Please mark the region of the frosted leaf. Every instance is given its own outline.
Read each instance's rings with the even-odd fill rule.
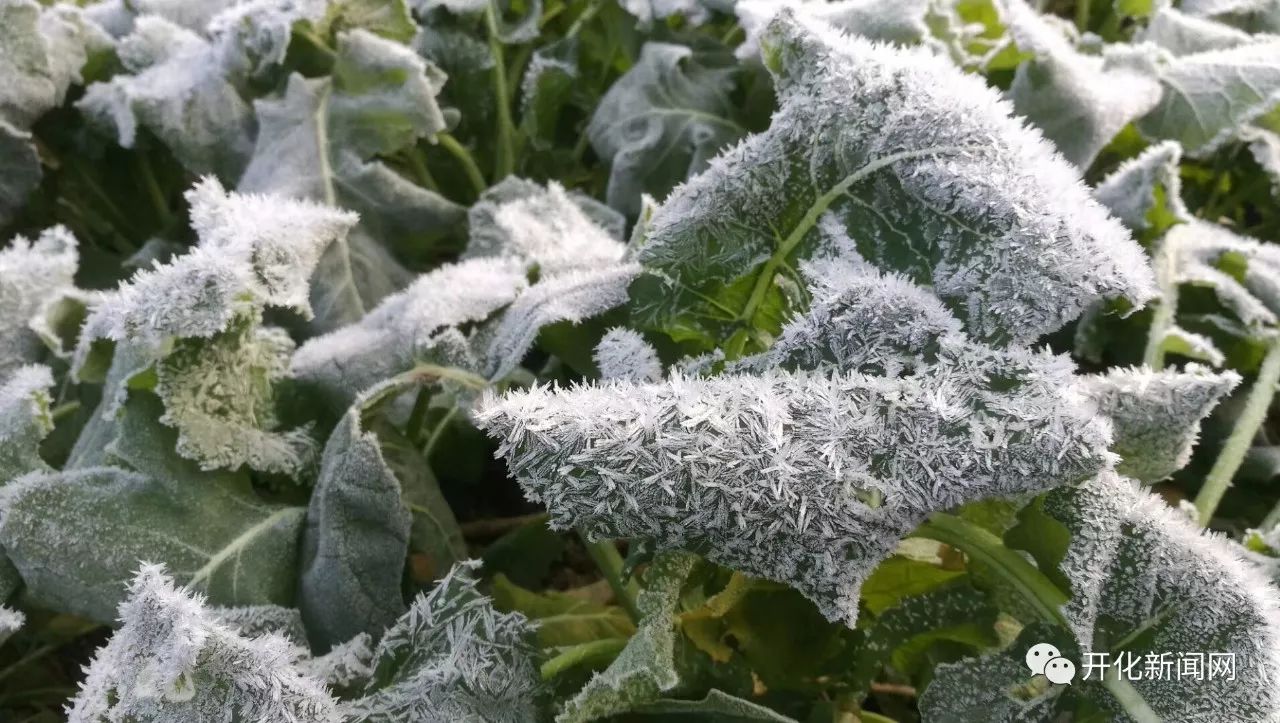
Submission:
[[[782,8],[791,8],[798,14],[817,20],[827,22],[843,32],[872,40],[911,45],[924,41],[931,36],[926,16],[930,10],[931,0],[836,0],[832,2],[821,0],[739,0],[733,7],[746,36],[735,52],[740,59],[755,58],[759,53],[759,37],[769,22]]]
[[[253,638],[268,634],[278,635],[297,645],[306,645],[306,635],[298,609],[273,605],[251,605],[234,607],[209,607],[206,612],[211,620],[228,628],[242,637]]]
[[[0,606],[0,645],[3,645],[11,636],[22,628],[25,624],[26,618],[24,613],[4,606]]]
[[[1010,36],[1018,49],[1032,57],[1019,65],[1008,93],[1016,112],[1040,128],[1066,158],[1082,169],[1088,168],[1097,154],[1123,128],[1155,107],[1161,96],[1155,64],[1156,52],[1150,46],[1112,45],[1104,48],[1102,56],[1087,55],[1077,50],[1061,32],[1022,0],[1004,0],[1004,17]]]
[[[602,378],[607,379],[616,379],[640,382],[655,382],[661,379],[663,375],[662,365],[655,350],[639,333],[624,327],[616,327],[607,331],[595,348],[593,358]]]
[[[458,564],[429,592],[418,595],[407,613],[388,629],[377,646],[372,664],[374,672],[363,697],[342,705],[343,719],[352,723],[448,723],[465,720],[519,723],[538,719],[534,699],[540,685],[532,627],[522,614],[496,612],[490,599],[477,592],[473,571],[480,563],[472,561]]]
[[[1094,188],[1094,197],[1127,226],[1135,231],[1151,230],[1161,232],[1171,224],[1189,221],[1192,216],[1182,201],[1179,168],[1182,156],[1181,148],[1175,141],[1166,141],[1149,147],[1138,156],[1124,162]]]
[[[1163,242],[1174,256],[1173,263],[1177,282],[1212,288],[1221,303],[1232,311],[1246,325],[1275,325],[1280,311],[1280,248],[1238,235],[1221,226],[1198,220],[1176,226],[1167,233]]]
[[[1162,351],[1182,356],[1192,360],[1205,362],[1215,367],[1222,366],[1225,362],[1225,357],[1212,340],[1203,335],[1188,331],[1175,325],[1168,329],[1161,344]]]
[[[185,194],[190,207],[191,221],[201,247],[236,257],[252,264],[253,272],[247,276],[249,288],[263,305],[292,308],[309,318],[312,312],[307,301],[308,281],[322,254],[330,245],[343,239],[357,220],[355,214],[308,202],[249,194],[227,193],[215,178],[204,178]]]
[[[361,392],[383,380],[410,369],[420,360],[428,360],[438,356],[443,333],[455,327],[484,320],[499,309],[511,303],[527,286],[524,264],[505,258],[477,258],[443,266],[423,275],[408,288],[387,298],[358,323],[310,340],[294,354],[291,373],[301,381],[316,385],[332,403],[344,408]]]
[[[4,174],[0,175],[0,227],[7,226],[24,205],[29,194],[38,186],[43,174],[39,158],[30,133],[17,129],[4,120],[0,118],[0,167],[5,169]]]
[[[203,33],[211,20],[219,13],[237,5],[243,0],[207,0],[197,3],[186,2],[185,0],[129,0],[129,4],[136,15],[140,17],[149,15],[156,16],[175,25],[196,33]]]
[[[519,44],[532,42],[538,38],[540,30],[539,24],[543,11],[543,0],[529,0],[523,7],[523,15],[511,21],[506,20],[507,13],[501,13],[498,19],[496,36],[499,41],[505,44]],[[420,18],[437,9],[443,9],[456,15],[467,16],[475,16],[484,12],[492,0],[408,0],[408,4],[417,9]]]
[[[76,106],[93,120],[113,133],[122,147],[134,148],[139,127],[146,128],[164,143],[188,170],[197,174],[214,173],[224,178],[235,178],[243,170],[252,147],[253,116],[251,109],[219,67],[214,47],[199,35],[153,15],[138,18],[132,34],[121,41],[117,53],[130,74],[120,74],[107,81],[91,84]]]
[[[622,8],[636,18],[638,27],[645,30],[652,28],[654,22],[677,16],[681,17],[692,26],[701,25],[709,19],[713,9],[725,10],[735,5],[731,0],[622,0],[620,4]]]
[[[0,489],[0,543],[21,574],[35,604],[108,622],[139,560],[159,560],[172,568],[175,577],[220,605],[291,604],[296,586],[297,547],[306,509],[264,503],[248,489],[247,475],[208,474],[175,453],[176,433],[158,422],[163,409],[153,394],[134,393],[121,413],[114,440],[107,438],[105,458],[117,466],[28,473]]]
[[[594,537],[655,538],[661,547],[694,549],[716,562],[752,575],[790,584],[811,599],[829,619],[854,624],[860,583],[927,514],[973,500],[1022,494],[1080,481],[1112,463],[1109,429],[1071,390],[1072,367],[1066,359],[1016,350],[1001,352],[965,346],[913,377],[892,380],[847,373],[795,374],[774,369],[760,376],[729,375],[699,380],[673,374],[666,383],[611,382],[565,389],[533,388],[482,401],[476,419],[499,443],[499,452],[529,499],[545,503],[557,528],[575,527]]]
[[[412,521],[400,480],[386,461],[378,434],[364,427],[374,408],[406,390],[407,383],[383,383],[363,393],[343,416],[327,442],[319,476],[310,503],[302,544],[302,565],[298,601],[313,642],[321,651],[364,632],[374,636],[390,625],[405,611],[401,591]],[[451,518],[446,521],[456,529],[456,522]],[[454,559],[435,561],[447,565]]]
[[[176,450],[185,457],[198,461],[202,469],[235,469],[244,464],[255,470],[297,476],[315,463],[316,445],[304,428],[279,433],[275,407],[275,385],[285,377],[294,344],[283,329],[258,327],[260,320],[249,314],[232,321],[226,330],[209,339],[197,338],[175,340],[172,348],[156,365],[156,393],[163,401],[166,410],[160,421],[179,430]]]
[[[296,665],[300,651],[285,638],[269,635],[248,639],[238,635],[203,608],[204,598],[176,586],[160,565],[142,565],[128,587],[129,597],[119,608],[121,627],[96,654],[67,713],[71,723],[95,723],[99,721],[145,721],[149,723],[201,723],[234,719],[251,721],[339,723],[336,704],[322,683],[303,674]]]
[[[1060,327],[1099,297],[1127,296],[1140,304],[1153,294],[1152,276],[1139,248],[1087,193],[1074,172],[1041,137],[1010,116],[1010,108],[979,80],[926,53],[872,44],[784,11],[764,34],[766,65],[774,72],[780,106],[769,131],[750,137],[714,160],[708,170],[677,189],[655,214],[637,258],[654,275],[633,287],[632,313],[643,325],[715,345],[743,324],[766,328],[782,299],[763,304],[781,267],[812,257],[824,246],[818,221],[827,214],[848,231],[864,259],[931,287],[979,340],[1020,344]]]
[[[1120,473],[1149,484],[1164,480],[1188,463],[1199,434],[1200,423],[1209,413],[1240,381],[1240,376],[1230,371],[1220,373],[1192,364],[1182,371],[1171,370],[1153,371],[1147,368],[1114,369],[1105,374],[1084,377],[1081,381],[1082,393],[1097,405],[1099,413],[1111,421],[1114,435],[1112,450],[1122,458],[1116,469]]]
[[[404,46],[359,29],[340,34],[332,77],[310,80],[296,73],[289,78],[282,97],[255,101],[260,130],[253,156],[239,184],[240,191],[273,193],[357,209],[370,219],[326,251],[312,280],[311,302],[316,314],[315,327],[322,332],[355,322],[385,297],[406,285],[412,277],[390,254],[391,236],[410,234],[417,248],[440,238],[463,220],[464,210],[432,192],[399,181],[373,155],[389,156],[445,128],[436,96],[445,80],[443,74]],[[408,229],[390,229],[371,225],[377,220]]]
[[[588,270],[569,270],[540,281],[521,294],[504,313],[495,326],[485,334],[486,349],[483,365],[483,374],[490,379],[501,379],[517,367],[534,344],[541,329],[553,323],[569,321],[575,324],[626,303],[628,296],[628,285],[640,272],[639,265],[631,263],[619,263]]]
[[[521,179],[510,177],[483,193],[469,211],[470,240],[464,258],[494,256],[515,259],[547,276],[578,268],[594,268],[620,261],[625,249],[624,245],[593,217],[612,213],[608,219],[615,228],[626,222],[608,209],[593,208],[588,202],[570,195],[560,184],[552,181],[545,188]]]
[[[73,278],[78,266],[77,240],[63,227],[57,226],[46,230],[34,241],[18,236],[0,250],[0,379],[22,364],[38,360],[44,345],[29,326],[44,304],[74,287]]]
[[[18,130],[28,129],[44,113],[62,103],[69,87],[81,81],[81,69],[91,54],[108,50],[112,42],[97,25],[86,19],[78,8],[67,5],[44,7],[30,0],[2,0],[0,4],[0,122]]]
[[[327,685],[338,688],[346,688],[366,682],[373,672],[371,664],[374,655],[372,639],[368,634],[363,633],[347,641],[335,646],[326,654],[301,661],[298,666],[304,673],[322,681]]]
[[[1165,89],[1160,103],[1136,125],[1147,138],[1178,140],[1189,157],[1204,158],[1237,134],[1241,128],[1280,104],[1280,36],[1268,42],[1258,42],[1220,50],[1212,50],[1169,59],[1161,68],[1161,82]]]
[[[1134,38],[1135,42],[1151,42],[1177,56],[1188,55],[1204,51],[1221,50],[1243,45],[1255,41],[1249,34],[1227,25],[1210,20],[1189,15],[1171,7],[1165,7],[1159,9],[1150,19],[1147,24],[1136,32]]]
[[[1236,674],[1231,681],[1221,676],[1188,686],[1185,680],[1143,678],[1129,683],[1162,720],[1273,720],[1280,712],[1280,692],[1273,685],[1280,663],[1280,613],[1274,588],[1223,537],[1204,532],[1158,497],[1144,492],[1131,482],[1107,473],[1075,490],[1056,490],[1046,501],[1045,510],[1063,522],[1071,532],[1071,541],[1059,568],[1072,582],[1072,597],[1063,610],[1083,652],[1110,650],[1113,660],[1118,647],[1140,655],[1147,652],[1182,651],[1234,653]],[[1116,709],[1117,720],[1129,719]]]
[[[951,345],[963,344],[959,322],[933,294],[895,273],[883,274],[864,264],[828,262],[829,266],[811,265],[809,292],[812,298],[808,310],[787,323],[772,347],[766,352],[730,365],[729,370],[760,371],[774,367],[809,370],[827,366],[840,370],[890,377],[900,376],[937,361],[941,339],[952,336]]]
[[[738,70],[731,56],[721,53],[697,52],[680,45],[652,42],[646,43],[636,64],[612,85],[596,107],[586,132],[597,155],[611,164],[607,198],[609,205],[631,217],[639,212],[642,193],[664,198],[673,187],[706,168],[708,160],[726,145],[746,134],[730,97]]]
[[[1240,139],[1248,144],[1254,159],[1263,170],[1271,176],[1273,196],[1280,198],[1280,105],[1277,108],[1261,119],[1254,125],[1240,130]]]
[[[646,586],[637,596],[636,603],[642,617],[637,632],[628,640],[624,649],[605,671],[593,675],[590,681],[570,700],[556,719],[557,723],[582,723],[630,711],[639,705],[656,700],[662,692],[673,690],[679,683],[674,657],[676,613],[678,608],[680,591],[698,559],[695,555],[679,552],[668,552],[655,557],[645,575]]]
[[[32,365],[18,368],[0,375],[0,485],[28,472],[49,469],[39,454],[40,443],[54,427],[50,413],[51,399],[48,391],[54,384],[53,375],[47,367]]]
[[[1180,5],[1180,9],[1187,14],[1198,17],[1213,18],[1242,28],[1251,32],[1280,32],[1280,3],[1275,0],[1184,0]]]
[[[235,3],[214,15],[207,24],[207,31],[217,49],[220,63],[228,74],[234,77],[261,77],[283,65],[290,43],[293,24],[300,21],[318,22],[323,15],[327,3],[323,0],[249,0]]]
[[[555,148],[557,128],[563,112],[573,101],[573,95],[580,82],[578,42],[575,37],[561,39],[534,50],[525,69],[521,82],[521,127],[533,147],[540,150]]]

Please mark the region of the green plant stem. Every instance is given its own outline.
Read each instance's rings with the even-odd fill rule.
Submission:
[[[79,410],[82,402],[73,400],[62,404],[54,408],[50,412],[50,417],[55,422],[65,418]]]
[[[458,411],[458,407],[455,403],[441,418],[433,429],[431,434],[423,447],[423,457],[429,459],[442,434]]]
[[[168,202],[156,178],[148,158],[143,153],[135,153],[134,158],[136,169],[152,205],[161,228],[167,228],[172,221],[172,216]]]
[[[419,444],[428,409],[431,396],[430,388],[425,385],[419,389],[405,427],[405,435],[413,444]]]
[[[428,168],[423,151],[420,146],[415,146],[404,154],[405,159],[420,185],[432,191],[439,193],[441,189]]]
[[[462,167],[477,196],[483,193],[487,187],[484,177],[472,155],[455,137],[447,133],[442,133],[437,136],[437,140],[442,148],[456,159]]]
[[[573,646],[543,663],[540,670],[542,680],[550,680],[564,671],[586,663],[604,663],[611,662],[625,647],[627,640],[622,638],[607,638]]]
[[[1149,706],[1138,691],[1126,680],[1120,677],[1118,666],[1108,666],[1105,670],[1103,677],[1102,684],[1121,705],[1129,716],[1137,723],[1161,723],[1162,719]]]
[[[1143,359],[1144,364],[1154,370],[1163,368],[1165,355],[1164,344],[1165,338],[1174,324],[1179,300],[1176,273],[1177,256],[1176,249],[1166,240],[1162,242],[1154,260],[1154,267],[1160,298],[1157,303],[1148,333],[1148,337]]]
[[[1061,610],[1068,600],[1068,596],[1038,569],[1017,553],[1007,548],[997,536],[958,517],[937,512],[913,534],[944,543],[962,551],[972,559],[977,560],[988,566],[1005,581],[1046,621],[1069,628]]]
[[[1082,32],[1087,31],[1090,19],[1091,4],[1091,0],[1077,0],[1075,10],[1075,23],[1077,28]]]
[[[490,52],[494,62],[492,76],[494,101],[496,105],[498,125],[497,136],[497,149],[493,179],[496,183],[514,172],[514,127],[510,111],[507,75],[503,48],[499,36],[497,21],[497,11],[493,0],[486,4],[484,16],[487,31]]]
[[[582,29],[599,11],[602,5],[601,0],[592,0],[585,10],[576,18],[564,36],[567,38],[574,38]]]
[[[1239,468],[1259,429],[1265,420],[1276,390],[1276,385],[1280,378],[1280,334],[1269,341],[1268,349],[1254,384],[1249,393],[1244,407],[1195,500],[1200,526],[1206,526],[1211,519],[1232,479]]]
[[[642,618],[635,601],[636,588],[633,581],[630,585],[622,580],[624,562],[612,540],[592,541],[579,531],[579,536],[588,554],[608,583],[619,603],[627,612],[634,622],[639,623]]]

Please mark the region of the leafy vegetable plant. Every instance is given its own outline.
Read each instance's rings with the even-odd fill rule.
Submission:
[[[0,718],[29,721],[696,721],[1280,721],[1280,496],[1273,405],[1280,366],[1280,8],[1274,1],[780,0],[104,0],[82,4],[0,0],[0,531]],[[1053,650],[1054,673],[1028,665],[1031,652]]]

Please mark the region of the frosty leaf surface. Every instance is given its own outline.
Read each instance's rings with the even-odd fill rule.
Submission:
[[[1161,7],[1135,35],[1135,40],[1153,43],[1176,56],[1188,55],[1200,52],[1226,49],[1252,42],[1252,38],[1248,33],[1224,24],[1184,13],[1172,7]]]
[[[300,614],[297,609],[273,605],[249,605],[230,607],[209,607],[207,611],[212,620],[229,628],[242,637],[254,638],[267,634],[276,634],[298,645],[306,645],[306,636]]]
[[[22,364],[38,361],[44,345],[29,326],[43,305],[74,286],[73,279],[79,260],[76,240],[66,228],[60,226],[46,230],[34,241],[18,236],[0,251],[0,380]]]
[[[622,379],[640,382],[655,382],[661,379],[663,375],[662,365],[655,350],[639,333],[624,327],[616,327],[607,331],[595,349],[593,357],[603,379]]]
[[[307,513],[307,522],[302,541],[302,561],[299,604],[313,641],[322,650],[360,634],[377,635],[405,612],[401,591],[412,522],[401,481],[385,459],[379,435],[365,427],[365,417],[407,387],[400,382],[380,384],[359,397],[339,422],[326,445],[319,476]],[[444,522],[452,526],[457,537],[456,523],[451,516]],[[443,565],[453,564],[454,558],[433,561]],[[465,555],[465,546],[455,554]]]
[[[120,42],[117,53],[130,73],[118,75],[109,80],[92,84],[76,104],[87,116],[116,136],[121,147],[134,148],[139,128],[145,128],[159,138],[190,171],[198,174],[213,173],[224,179],[233,179],[243,170],[252,149],[253,109],[244,101],[217,62],[215,48],[203,37],[157,16],[143,16],[136,21],[132,33]]]
[[[1280,664],[1277,642],[1280,620],[1274,589],[1234,548],[1212,533],[1204,533],[1175,509],[1123,479],[1107,473],[1077,489],[1056,491],[1049,496],[1045,509],[1071,529],[1071,543],[1059,567],[1072,582],[1072,598],[1063,611],[1083,653],[1102,650],[1135,652],[1200,651],[1236,654],[1236,679],[1221,677],[1189,685],[1176,679],[1129,681],[1153,712],[1165,719],[1229,719],[1268,720],[1280,712],[1280,695],[1270,683]],[[1128,717],[1112,703],[1112,711],[1120,721]]]
[[[733,8],[747,36],[736,52],[739,58],[755,57],[759,51],[759,36],[772,18],[784,8],[791,7],[798,14],[829,23],[841,31],[868,39],[906,45],[912,45],[928,38],[931,34],[927,22],[927,13],[930,9],[931,0],[838,0],[831,2],[820,0],[739,0]]]
[[[230,716],[237,720],[339,722],[335,702],[321,682],[303,674],[296,665],[300,650],[282,636],[242,637],[206,609],[203,598],[177,586],[161,565],[142,565],[128,586],[128,598],[119,605],[120,628],[97,653],[68,712],[69,720],[79,723],[113,720],[126,720],[158,723],[225,720]]]
[[[1248,326],[1275,326],[1280,309],[1280,248],[1239,235],[1222,226],[1198,220],[1174,227],[1168,232],[1163,241],[1172,257],[1177,282],[1211,288],[1221,303]]]
[[[1105,374],[1084,377],[1082,383],[1085,395],[1097,404],[1099,413],[1111,420],[1114,438],[1112,449],[1122,459],[1115,469],[1121,474],[1149,484],[1161,481],[1187,464],[1199,434],[1200,423],[1209,413],[1239,382],[1240,376],[1230,371],[1220,373],[1192,364],[1183,371],[1171,370],[1152,371],[1145,367],[1113,370]]]
[[[998,343],[1025,342],[1062,325],[1099,297],[1126,296],[1139,303],[1153,294],[1151,278],[1138,248],[1082,187],[1073,171],[1038,135],[1027,130],[989,89],[937,57],[840,36],[832,28],[783,12],[764,35],[766,64],[774,74],[781,107],[769,131],[749,138],[714,160],[709,169],[676,190],[654,215],[637,257],[653,277],[633,290],[632,312],[641,324],[711,346],[742,324],[765,327],[778,302],[764,303],[782,272],[821,251],[825,236],[818,222],[826,215],[853,236],[859,253],[869,261],[929,286],[963,321],[973,337]]]
[[[8,371],[0,379],[0,485],[25,473],[49,468],[39,454],[39,444],[53,428],[53,421],[50,415],[51,398],[48,391],[55,382],[48,367],[32,365]]]
[[[466,339],[456,332],[456,326],[485,320],[497,310],[511,303],[527,286],[524,264],[508,258],[476,258],[441,267],[422,276],[409,287],[385,300],[359,322],[304,343],[292,359],[292,373],[300,380],[320,387],[326,398],[345,408],[361,391],[411,368],[419,361],[453,361],[452,350],[467,352]]]
[[[1066,360],[1017,350],[1002,352],[974,347],[962,349],[917,376],[896,380],[842,372],[804,374],[774,370],[758,376],[732,375],[693,380],[674,373],[666,383],[613,382],[560,389],[538,387],[482,403],[477,421],[500,442],[499,452],[529,498],[546,504],[557,527],[576,527],[595,537],[652,537],[664,548],[694,549],[733,569],[791,585],[809,597],[828,618],[851,624],[857,619],[858,585],[928,513],[973,500],[1036,491],[1083,480],[1110,464],[1107,427],[1078,402],[1070,388],[1071,366]]]
[[[646,588],[637,596],[636,604],[642,616],[637,632],[629,639],[625,648],[607,669],[594,675],[556,718],[557,723],[582,723],[625,712],[658,699],[662,692],[674,689],[679,684],[679,676],[675,668],[676,615],[680,591],[697,561],[696,556],[680,552],[667,552],[656,557],[646,572]]]
[[[697,51],[681,45],[652,42],[645,45],[636,64],[611,87],[598,104],[586,132],[597,154],[611,163],[607,198],[610,205],[631,217],[640,211],[640,199],[643,192],[663,199],[673,187],[705,168],[709,159],[725,146],[746,134],[730,99],[737,71],[731,55]]]
[[[1004,16],[1010,36],[1020,51],[1031,55],[1030,59],[1020,64],[1008,93],[1015,110],[1043,131],[1065,157],[1081,169],[1088,168],[1099,151],[1123,128],[1155,107],[1161,96],[1153,49],[1140,46],[1116,45],[1105,47],[1101,56],[1087,55],[1076,49],[1064,34],[1022,0],[1004,0]]]
[[[305,508],[265,504],[249,491],[246,478],[225,473],[207,473],[175,453],[176,433],[158,421],[163,408],[154,396],[136,392],[122,411],[116,439],[108,446],[107,459],[120,466],[32,472],[0,488],[0,542],[22,576],[31,600],[41,605],[108,622],[139,560],[159,561],[170,567],[175,578],[221,605],[291,604],[294,596],[298,541],[305,515]]]
[[[255,103],[260,128],[252,159],[239,184],[240,191],[268,192],[369,211],[371,216],[408,217],[419,228],[421,240],[434,240],[463,217],[462,209],[423,189],[409,190],[403,182],[397,184],[373,156],[392,154],[444,129],[444,118],[435,98],[444,83],[444,75],[405,47],[359,29],[340,34],[332,77],[311,80],[293,73],[280,99],[262,99]],[[376,238],[369,227],[362,226],[327,250],[313,276],[311,296],[318,330],[329,330],[357,321],[379,301],[408,283],[409,275],[391,254],[385,239]]]
[[[625,225],[625,218],[592,200],[569,193],[559,183],[551,182],[545,187],[514,177],[509,177],[483,193],[478,201],[468,211],[470,238],[464,257],[498,257],[514,259],[546,276],[577,268],[592,268],[615,263],[622,259],[625,247],[617,237]]]
[[[0,122],[14,129],[28,129],[44,113],[61,104],[70,86],[81,81],[81,70],[90,54],[110,48],[111,40],[95,24],[86,20],[79,8],[67,5],[46,7],[30,0],[4,0],[0,5]]]
[[[1166,141],[1151,146],[1136,157],[1128,160],[1101,181],[1094,190],[1094,197],[1116,217],[1135,232],[1163,233],[1169,226],[1190,220],[1191,215],[1181,199],[1181,181],[1179,175],[1179,164],[1182,158],[1181,147],[1174,141]]]
[[[405,614],[386,631],[374,652],[372,677],[361,697],[342,705],[343,719],[355,723],[442,723],[461,720],[480,720],[516,723],[536,719],[535,697],[539,686],[532,627],[522,614],[496,612],[490,599],[477,591],[474,570],[480,563],[472,561],[458,564],[431,590],[418,596]]]
[[[1177,140],[1190,157],[1204,157],[1234,137],[1243,126],[1275,108],[1280,100],[1280,38],[1218,50],[1210,50],[1171,59],[1162,66],[1160,77],[1164,92],[1160,103],[1136,125],[1149,138]]]

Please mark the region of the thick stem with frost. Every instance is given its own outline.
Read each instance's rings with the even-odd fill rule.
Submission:
[[[1280,334],[1269,341],[1268,349],[1255,382],[1249,393],[1246,404],[1195,500],[1199,523],[1203,526],[1208,524],[1249,449],[1257,432],[1265,420],[1280,377]]]

